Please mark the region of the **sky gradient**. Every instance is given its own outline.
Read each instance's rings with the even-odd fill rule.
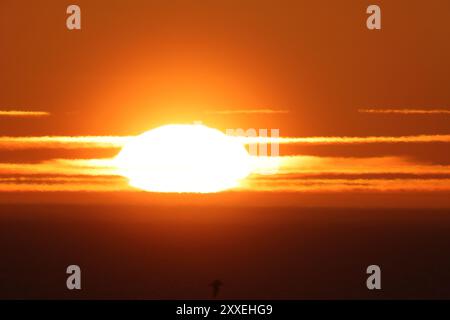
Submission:
[[[280,129],[280,168],[274,175],[253,174],[232,193],[275,193],[280,199],[306,197],[313,192],[323,194],[322,204],[334,205],[336,197],[360,199],[361,193],[376,197],[384,193],[399,194],[386,205],[410,205],[403,200],[417,193],[427,206],[437,203],[450,208],[450,182],[450,97],[449,26],[445,17],[450,5],[447,1],[432,0],[425,7],[421,1],[398,2],[378,1],[382,11],[382,31],[369,31],[365,26],[367,1],[354,1],[351,6],[329,1],[280,1],[274,9],[273,1],[197,1],[150,2],[146,1],[77,1],[82,11],[82,30],[68,31],[65,26],[67,3],[52,1],[33,3],[6,0],[0,4],[1,69],[0,86],[0,192],[21,197],[55,197],[53,192],[85,193],[107,192],[142,193],[128,186],[125,178],[118,176],[111,161],[126,141],[136,135],[164,124],[201,122],[224,131],[229,128]],[[367,204],[362,200],[348,202],[349,206]]]

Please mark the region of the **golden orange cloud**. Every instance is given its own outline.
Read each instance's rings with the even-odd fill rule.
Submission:
[[[385,143],[428,143],[443,142],[447,143],[450,142],[450,135],[415,135],[411,136],[378,136],[356,137],[345,136],[339,137],[328,136],[318,137],[242,137],[238,137],[242,142],[247,144],[256,143],[268,143],[291,144],[314,144],[318,145],[329,144],[362,144]]]
[[[380,192],[387,191],[450,191],[450,165],[425,164],[401,157],[346,158],[303,156],[286,156],[277,158],[278,172],[268,175],[255,173],[241,183],[235,190],[262,192],[301,192],[305,191],[314,192],[372,191]],[[54,159],[37,163],[22,164],[8,163],[0,163],[0,191],[94,191],[135,190],[127,184],[126,179],[120,176],[113,159]],[[268,162],[264,159],[255,159],[255,169],[259,163],[265,170]]]
[[[289,113],[289,110],[269,109],[237,109],[235,110],[231,109],[229,110],[208,111],[208,113],[213,114],[220,114],[224,115],[231,114],[284,114]]]
[[[49,112],[41,111],[28,111],[10,110],[0,110],[0,117],[43,117],[48,116],[51,114]]]
[[[24,149],[37,149],[41,148],[58,149],[99,148],[121,148],[134,136],[41,136],[19,137],[4,136],[0,138],[0,148],[13,150]],[[235,137],[244,144],[261,143],[298,144],[314,144],[318,145],[329,144],[362,144],[385,143],[446,143],[450,142],[450,135],[414,135],[410,136],[378,136],[356,137],[343,136],[303,137]]]
[[[421,114],[427,115],[425,114],[450,114],[450,110],[442,109],[359,109],[358,112],[361,113],[383,114],[404,114],[408,115]]]

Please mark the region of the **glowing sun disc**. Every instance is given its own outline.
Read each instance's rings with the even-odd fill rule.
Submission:
[[[182,192],[203,193],[216,192],[236,187],[240,180],[248,176],[251,170],[250,165],[250,157],[244,146],[234,138],[226,135],[221,131],[201,125],[178,125],[166,125],[146,132],[134,138],[125,145],[115,159],[115,163],[120,173],[128,179],[131,186],[147,191],[162,192]]]

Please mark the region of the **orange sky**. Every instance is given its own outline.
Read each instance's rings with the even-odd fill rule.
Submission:
[[[450,46],[449,1],[376,1],[382,10],[382,31],[368,31],[365,25],[365,10],[371,1],[323,1],[76,1],[82,11],[82,31],[67,31],[65,24],[67,2],[45,0],[34,3],[18,0],[5,0],[0,3],[0,180],[0,193],[9,190],[79,190],[78,186],[102,185],[107,192],[116,188],[117,176],[100,183],[94,176],[76,184],[75,176],[87,172],[86,168],[62,166],[58,159],[69,159],[72,164],[81,159],[107,159],[115,155],[119,149],[84,146],[50,148],[40,145],[41,138],[22,148],[24,137],[9,145],[3,143],[11,137],[72,136],[112,136],[120,139],[168,123],[191,123],[197,119],[215,128],[278,128],[282,137],[304,138],[321,137],[334,143],[290,143],[281,146],[281,156],[300,156],[318,160],[305,178],[305,162],[297,163],[291,176],[278,176],[271,180],[269,189],[299,193],[312,190],[328,193],[333,200],[338,192],[350,195],[356,192],[378,193],[382,192],[419,193],[429,200],[430,193],[442,198],[442,192],[450,192],[449,178],[450,154],[448,146],[450,98]],[[266,176],[249,180],[250,190],[263,190],[267,185]],[[1,114],[8,110],[46,112],[42,114]],[[73,175],[69,182],[60,180],[67,170]],[[47,172],[36,181],[35,173],[46,168]],[[358,143],[338,143],[352,139],[357,139]],[[422,134],[433,138],[417,141]],[[387,202],[396,205],[395,197]],[[369,144],[367,137],[376,137]],[[441,141],[436,136],[448,137]]]

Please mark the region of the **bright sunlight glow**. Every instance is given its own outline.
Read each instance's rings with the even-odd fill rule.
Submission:
[[[114,160],[120,174],[128,178],[131,186],[147,191],[162,192],[180,192],[203,193],[217,192],[238,186],[240,180],[248,176],[251,170],[250,157],[244,145],[232,137],[226,135],[221,131],[197,124],[191,125],[180,125],[166,125],[146,132],[130,140],[122,149]]]

